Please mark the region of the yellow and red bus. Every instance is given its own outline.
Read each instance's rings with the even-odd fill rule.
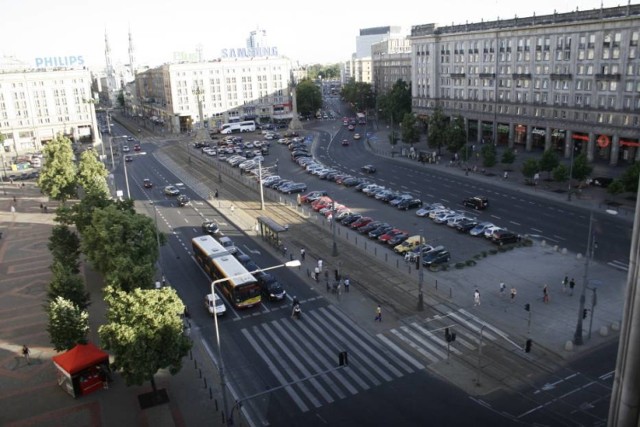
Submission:
[[[218,284],[219,288],[231,303],[237,308],[249,308],[260,304],[261,300],[260,288],[254,276],[219,242],[209,235],[205,235],[192,238],[192,246],[195,259],[213,281],[225,279]]]

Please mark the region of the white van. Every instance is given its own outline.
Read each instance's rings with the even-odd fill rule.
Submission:
[[[205,297],[205,306],[211,315],[217,314],[219,316],[223,315],[226,311],[226,307],[223,300],[216,294],[207,294]],[[215,297],[215,309],[214,306],[214,295]]]

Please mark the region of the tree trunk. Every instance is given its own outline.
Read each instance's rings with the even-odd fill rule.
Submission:
[[[154,394],[157,395],[157,389],[155,381],[153,374],[150,379],[150,381],[153,391]]]

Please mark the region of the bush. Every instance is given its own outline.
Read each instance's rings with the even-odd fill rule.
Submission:
[[[461,269],[465,267],[466,264],[462,262],[459,262],[455,264],[455,268],[457,269]]]
[[[477,264],[475,260],[471,259],[470,259],[465,262],[467,266],[475,266]]]
[[[498,253],[498,250],[496,249],[490,249],[489,252],[489,254],[494,255]]]

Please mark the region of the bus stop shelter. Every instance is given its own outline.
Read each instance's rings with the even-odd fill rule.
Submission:
[[[265,240],[272,245],[279,248],[282,244],[280,237],[280,233],[284,232],[288,230],[288,225],[281,225],[271,218],[263,216],[260,216],[257,218],[258,222],[258,231],[263,240]]]

